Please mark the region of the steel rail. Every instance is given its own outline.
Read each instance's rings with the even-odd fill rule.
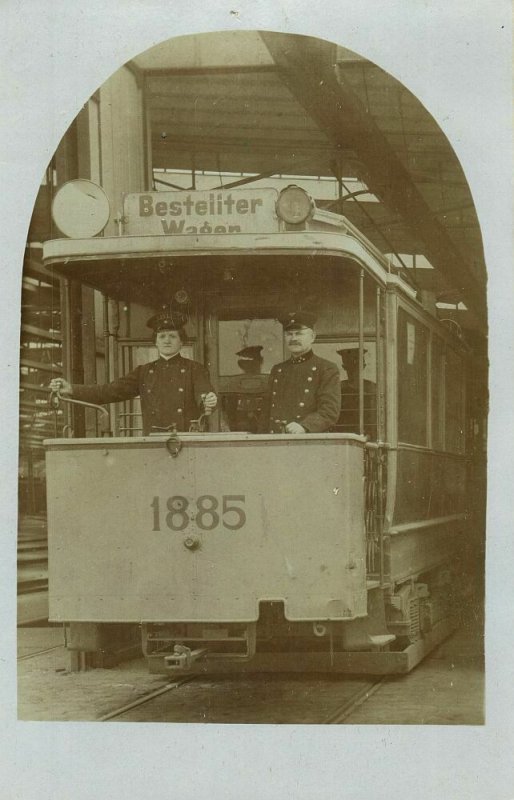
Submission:
[[[40,650],[17,657],[17,661],[21,661],[36,657],[36,656],[44,654],[60,648],[64,646],[64,643],[57,645],[44,649]]]
[[[346,720],[356,709],[362,705],[378,691],[389,676],[382,676],[378,680],[370,681],[368,685],[358,691],[348,701],[315,724],[340,724]],[[172,683],[167,683],[150,693],[145,695],[138,699],[108,713],[96,719],[98,721],[108,721],[121,717],[125,713],[148,703],[154,699],[197,679],[199,675],[192,675]]]
[[[388,676],[383,676],[377,680],[370,682],[369,686],[361,690],[352,698],[343,705],[336,711],[326,717],[320,724],[339,724],[346,720],[351,714],[355,710],[363,704],[375,694],[381,687],[386,680]]]
[[[178,688],[184,684],[194,680],[199,676],[188,676],[180,680],[172,683],[167,683],[156,690],[138,699],[102,716],[96,719],[100,722],[107,721],[114,719],[135,708],[145,704],[158,697],[173,690]]]

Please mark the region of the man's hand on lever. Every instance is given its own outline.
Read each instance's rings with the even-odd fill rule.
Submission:
[[[217,404],[217,397],[214,392],[210,392],[202,396],[202,400],[206,414],[210,414]]]
[[[70,383],[63,378],[54,378],[49,382],[49,387],[52,392],[57,392],[63,395],[72,395],[72,387]]]

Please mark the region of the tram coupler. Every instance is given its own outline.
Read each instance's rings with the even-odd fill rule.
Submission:
[[[156,674],[195,672],[202,672],[208,669],[208,665],[217,662],[249,662],[256,653],[256,623],[194,623],[180,624],[168,623],[154,624],[142,624],[142,649],[150,671]]]
[[[191,668],[192,664],[201,658],[205,656],[207,652],[206,648],[193,650],[185,645],[175,645],[173,653],[163,657],[167,671],[186,671]]]

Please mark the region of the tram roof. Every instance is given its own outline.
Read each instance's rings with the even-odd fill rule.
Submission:
[[[416,293],[408,283],[391,272],[386,258],[378,253],[373,245],[360,241],[349,234],[320,231],[259,234],[216,234],[160,236],[156,235],[101,237],[86,239],[57,239],[46,242],[44,246],[43,259],[46,266],[51,266],[64,276],[87,280],[88,268],[95,264],[95,277],[100,286],[102,272],[108,273],[113,263],[158,259],[168,256],[177,259],[206,258],[220,256],[239,258],[254,256],[310,256],[338,258],[354,261],[383,286],[394,284],[410,297],[415,297]]]

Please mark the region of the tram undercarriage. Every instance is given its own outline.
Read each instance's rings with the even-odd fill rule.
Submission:
[[[407,580],[394,588],[368,588],[368,614],[364,617],[344,622],[332,620],[295,622],[286,620],[283,601],[260,602],[258,620],[254,622],[199,622],[124,624],[69,623],[65,626],[73,670],[110,666],[127,657],[133,657],[142,651],[151,673],[172,675],[223,674],[247,672],[308,672],[378,674],[399,674],[408,672],[455,629],[459,618],[459,594],[454,576],[443,564],[415,580]]]

